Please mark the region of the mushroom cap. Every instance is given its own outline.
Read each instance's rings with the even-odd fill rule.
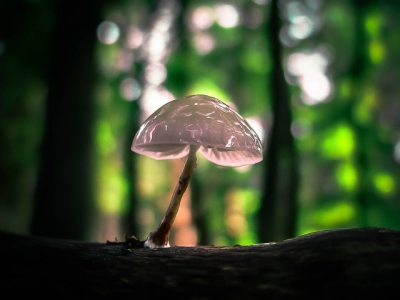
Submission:
[[[185,157],[189,153],[190,145],[199,145],[199,152],[208,160],[218,165],[235,167],[257,163],[262,160],[262,147],[259,137],[246,121],[234,110],[216,98],[205,95],[192,95],[183,98],[171,101],[161,107],[146,119],[134,137],[131,149],[135,152],[146,155],[155,159],[173,159]]]

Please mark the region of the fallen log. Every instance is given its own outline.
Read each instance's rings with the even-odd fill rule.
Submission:
[[[303,299],[307,297],[322,299],[377,297],[382,298],[387,295],[398,295],[400,291],[400,231],[382,228],[358,228],[321,231],[275,243],[225,247],[208,246],[196,247],[176,247],[156,249],[133,248],[124,243],[92,243],[19,235],[0,231],[0,263],[2,267],[1,294],[16,297],[26,295],[31,297],[72,299],[93,298],[99,299],[118,298],[133,299],[145,297],[172,297],[176,299],[248,299]]]

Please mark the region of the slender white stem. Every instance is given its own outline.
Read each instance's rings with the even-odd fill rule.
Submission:
[[[148,236],[144,244],[145,247],[153,248],[162,247],[169,247],[169,234],[176,216],[179,209],[182,197],[188,186],[189,182],[194,170],[197,166],[197,162],[196,153],[199,147],[200,146],[195,145],[191,145],[189,152],[188,157],[178,182],[173,193],[170,204],[160,224],[157,229],[151,232]]]

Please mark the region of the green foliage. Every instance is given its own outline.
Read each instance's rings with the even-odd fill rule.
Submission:
[[[396,185],[395,184],[395,180],[390,174],[384,173],[376,173],[373,179],[376,190],[381,194],[385,196],[386,195],[390,195],[394,193]]]
[[[225,101],[230,98],[229,97],[227,93],[212,80],[209,78],[198,78],[200,79],[194,81],[187,91],[188,96],[189,95],[196,94],[204,94],[212,96],[217,98],[221,100],[221,101]]]
[[[172,189],[178,178],[171,178],[172,168],[182,162],[157,161],[130,153],[130,143],[141,121],[142,96],[147,86],[145,69],[151,62],[143,46],[128,47],[128,28],[135,27],[144,35],[143,44],[154,26],[167,30],[161,35],[172,37],[165,50],[166,54],[158,63],[166,67],[167,77],[160,85],[175,98],[193,94],[209,94],[235,106],[243,116],[257,118],[265,133],[264,144],[268,150],[268,140],[272,122],[271,99],[275,99],[269,88],[272,66],[280,63],[284,67],[291,99],[293,121],[292,130],[299,156],[298,234],[324,229],[357,226],[376,226],[400,228],[399,180],[400,176],[399,101],[400,22],[397,1],[362,1],[328,0],[324,1],[297,1],[297,6],[309,9],[290,12],[292,20],[299,14],[300,20],[317,20],[310,36],[284,44],[284,61],[278,62],[271,57],[271,47],[267,33],[269,5],[260,5],[253,1],[234,1],[241,17],[240,23],[229,28],[223,27],[216,19],[216,1],[187,1],[182,11],[173,10],[171,29],[167,29],[166,23],[154,24],[166,11],[159,1],[117,1],[104,7],[104,20],[111,20],[120,28],[121,36],[114,44],[98,44],[94,56],[100,76],[95,92],[98,109],[95,113],[92,136],[97,146],[92,154],[96,172],[94,183],[98,216],[114,215],[118,221],[124,216],[134,217],[140,228],[140,235],[145,235],[157,225],[169,200]],[[0,30],[0,130],[1,136],[0,229],[22,232],[28,231],[36,175],[40,166],[39,152],[44,126],[45,102],[48,85],[47,77],[50,37],[54,20],[54,7],[51,1],[26,1],[20,11],[10,3],[4,8],[11,13]],[[206,227],[209,243],[217,245],[256,243],[257,217],[264,189],[260,182],[267,172],[261,164],[247,169],[219,168],[199,156],[195,177],[200,186],[201,209],[191,214],[206,214]],[[332,86],[329,96],[312,104],[306,101],[306,75],[291,74],[287,59],[293,54],[309,55],[318,53],[302,70],[322,73]],[[207,6],[213,13],[210,27],[194,29],[190,22],[196,7]],[[125,78],[135,79],[139,87],[133,99],[125,99],[121,84]],[[202,52],[196,39],[205,36],[213,42],[211,50]],[[283,12],[281,37],[287,28],[296,25]],[[318,77],[311,77],[310,83],[318,82]],[[283,1],[287,6],[294,1]],[[316,69],[315,61],[322,63]],[[152,99],[154,105],[160,99]]]
[[[351,157],[353,153],[355,145],[354,144],[354,134],[349,126],[344,124],[340,124],[326,131],[325,136],[323,140],[321,145],[323,154],[327,157],[332,159],[338,158],[342,158]]]

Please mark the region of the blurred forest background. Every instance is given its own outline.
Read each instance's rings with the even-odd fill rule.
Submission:
[[[400,229],[400,80],[400,0],[239,0],[235,1],[177,0],[91,0],[85,1],[57,0],[0,0],[0,230],[51,237],[103,242],[131,234],[144,239],[160,222],[183,166],[183,161],[158,161],[134,153],[129,149],[135,133],[145,118],[168,101],[192,94],[205,94],[216,97],[236,108],[249,122],[260,136],[264,146],[264,160],[256,165],[237,168],[220,168],[200,157],[190,187],[183,200],[171,237],[171,245],[229,245],[276,241],[323,229],[372,226]]]

